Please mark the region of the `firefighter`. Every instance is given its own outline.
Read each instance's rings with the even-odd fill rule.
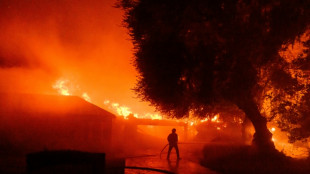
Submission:
[[[176,130],[174,127],[172,130],[172,133],[168,135],[170,136],[167,137],[167,139],[169,143],[169,148],[167,156],[167,159],[171,158],[170,157],[170,153],[173,147],[174,148],[175,148],[177,155],[177,159],[180,159],[178,145],[178,135],[176,134]]]

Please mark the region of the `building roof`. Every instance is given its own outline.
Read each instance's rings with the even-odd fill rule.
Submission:
[[[44,114],[48,115],[52,115],[56,117],[61,115],[65,115],[86,116],[90,116],[95,119],[99,119],[105,117],[115,118],[115,115],[93,104],[88,102],[81,98],[76,96],[51,95],[37,94],[31,94],[9,93],[0,93],[0,113],[20,113],[18,114],[27,113],[33,115],[40,115]]]

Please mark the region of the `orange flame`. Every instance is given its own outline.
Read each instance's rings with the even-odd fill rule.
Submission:
[[[219,114],[217,114],[211,119],[211,123],[212,122],[220,123],[219,116]]]
[[[310,85],[310,81],[307,77],[308,71],[302,70],[292,64],[292,62],[299,59],[303,59],[307,58],[308,54],[309,47],[305,43],[310,40],[310,31],[309,29],[303,33],[300,37],[296,37],[294,41],[287,43],[283,44],[281,48],[278,53],[284,61],[288,62],[287,68],[284,70],[291,75],[291,77],[296,79],[298,83],[305,86]],[[280,130],[275,128],[275,125],[277,125],[277,119],[280,119],[280,116],[276,116],[274,120],[270,124],[269,122],[270,131],[273,135],[272,140],[279,151],[281,151],[287,155],[296,158],[304,158],[308,156],[309,144],[301,142],[297,142],[293,144],[288,142],[288,137],[287,133],[283,132]],[[273,98],[280,92],[271,86],[269,86],[264,93],[266,97],[263,100],[261,112],[268,118],[271,114],[273,103]],[[305,89],[301,89],[303,90],[297,91],[293,94],[285,94],[285,100],[297,105],[300,105],[302,97],[303,97],[306,91]],[[287,105],[286,109],[290,109]]]
[[[129,110],[131,109],[125,106],[121,106],[117,103],[113,103],[112,106],[117,111],[118,115],[123,116],[124,116],[125,119],[129,119],[127,117],[131,114],[133,113]]]
[[[144,115],[140,115],[131,111],[131,108],[127,106],[122,105],[122,106],[118,103],[115,102],[111,103],[110,100],[105,100],[104,103],[104,105],[108,106],[109,109],[113,112],[117,113],[118,116],[122,116],[125,118],[123,119],[128,119],[129,114],[130,115],[132,115],[136,118],[143,119],[162,120],[163,118],[164,117],[157,113],[145,113]]]
[[[60,95],[64,95],[68,96],[69,95],[73,95],[73,92],[71,92],[75,90],[70,88],[72,88],[72,85],[70,85],[70,81],[66,79],[62,78],[58,80],[52,85],[53,88],[57,90],[57,91]],[[85,101],[91,102],[91,99],[89,95],[87,94],[89,93],[83,92],[81,96]]]
[[[91,103],[91,99],[87,93],[85,91],[82,95],[82,96],[84,99],[85,100]]]
[[[67,95],[71,95],[69,92],[68,86],[67,85],[69,81],[67,80],[66,80],[61,79],[57,80],[53,86],[53,88],[57,90],[59,94],[69,96]]]

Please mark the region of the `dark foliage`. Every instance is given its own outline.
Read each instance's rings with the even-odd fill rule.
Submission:
[[[283,43],[291,41],[306,30],[310,17],[309,0],[276,0],[268,1],[260,0],[186,0],[182,1],[176,0],[142,0],[138,1],[122,0],[118,3],[126,11],[125,22],[135,45],[135,64],[140,75],[136,91],[141,98],[152,103],[158,110],[179,118],[188,115],[190,110],[203,117],[208,111],[208,106],[217,105],[226,102],[237,105],[251,120],[256,130],[257,136],[257,141],[267,141],[271,139],[266,126],[266,121],[259,113],[255,99],[258,92],[258,76],[260,69],[279,57],[278,51]],[[274,73],[273,78],[281,77],[285,78],[285,73],[279,71]]]
[[[309,159],[299,160],[294,159],[287,157],[280,153],[273,154],[273,155],[261,153],[257,153],[251,146],[225,145],[206,145],[203,149],[203,159],[201,163],[205,166],[211,169],[219,172],[225,174],[237,173],[266,174],[273,174],[277,173],[286,174],[306,174],[310,172],[309,163]]]
[[[124,2],[127,15],[126,21],[136,47],[136,64],[141,76],[136,90],[144,99],[149,101],[163,111],[173,111],[178,116],[185,115],[189,109],[201,108],[208,104],[222,99],[235,101],[244,96],[251,95],[252,89],[257,83],[257,71],[260,67],[276,57],[278,51],[283,43],[292,39],[305,30],[309,15],[309,11],[305,7],[310,5],[305,1],[223,1],[208,1],[204,0],[190,1],[180,1],[166,0],[146,1],[142,0],[137,3]]]

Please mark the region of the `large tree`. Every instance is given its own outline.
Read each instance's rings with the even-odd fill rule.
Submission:
[[[279,57],[278,52],[282,44],[291,40],[305,31],[309,23],[310,15],[309,0],[195,0],[120,0],[120,6],[126,11],[125,20],[135,47],[135,65],[140,74],[136,89],[139,96],[153,105],[160,111],[178,118],[187,116],[190,111],[203,117],[208,111],[208,107],[223,103],[229,103],[235,105],[244,112],[247,118],[253,123],[255,130],[253,143],[260,149],[275,149],[271,140],[272,134],[268,131],[266,118],[262,116],[258,108],[257,95],[260,91],[259,76],[261,68]]]

